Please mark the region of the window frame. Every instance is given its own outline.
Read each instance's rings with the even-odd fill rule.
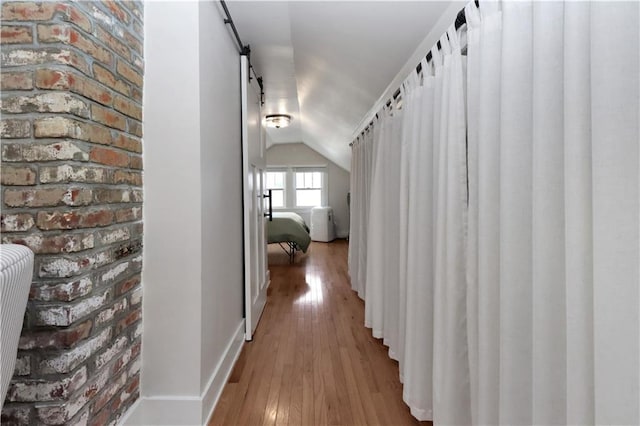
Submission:
[[[280,173],[284,173],[283,186],[282,190],[283,192],[283,206],[277,206],[273,205],[273,209],[283,210],[287,208],[288,204],[287,190],[288,186],[288,172],[287,168],[278,167],[276,168],[268,167],[265,171],[265,190],[268,190],[266,183],[267,179],[267,174],[271,172]],[[281,190],[279,188],[275,190]]]
[[[296,173],[301,172],[319,172],[321,175],[321,206],[327,206],[329,186],[328,169],[327,165],[321,165],[317,166],[267,166],[264,172],[285,172],[284,207],[272,207],[276,210],[301,211],[309,211],[315,206],[297,206],[297,196]]]
[[[317,167],[296,167],[292,168],[293,180],[294,184],[292,189],[293,195],[293,207],[300,209],[310,209],[316,206],[308,206],[298,205],[298,191],[311,190],[320,190],[320,206],[326,205],[326,180],[325,171]],[[298,188],[297,183],[297,173],[319,173],[321,182],[319,188],[315,187],[307,188]]]

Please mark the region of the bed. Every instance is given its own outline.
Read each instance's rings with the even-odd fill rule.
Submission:
[[[267,239],[269,244],[279,244],[289,257],[289,262],[293,263],[296,251],[300,250],[306,253],[311,241],[309,233],[309,229],[301,216],[292,212],[274,212],[272,220],[267,221]]]

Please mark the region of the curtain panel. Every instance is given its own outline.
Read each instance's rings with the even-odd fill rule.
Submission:
[[[365,300],[365,325],[389,347],[389,356],[398,360],[404,399],[415,418],[445,425],[640,424],[640,4],[636,2],[495,2],[466,5],[464,35],[452,26],[431,51],[431,61],[423,60],[421,74],[412,73],[401,86],[401,101],[381,110],[372,127],[353,143],[350,269],[353,289]],[[465,57],[461,39],[467,41]]]

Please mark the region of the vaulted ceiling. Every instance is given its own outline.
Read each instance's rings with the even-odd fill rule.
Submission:
[[[232,1],[227,4],[243,42],[251,45],[251,62],[258,75],[263,75],[265,90],[264,114],[285,113],[294,117],[290,127],[278,129],[267,129],[269,143],[288,143],[303,142],[347,170],[350,166],[350,149],[348,145],[360,122],[425,37],[450,3],[446,1]]]

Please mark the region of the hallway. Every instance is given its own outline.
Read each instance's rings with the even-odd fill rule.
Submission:
[[[402,386],[399,381],[397,363],[389,358],[381,340],[374,339],[363,324],[364,304],[350,288],[347,272],[347,241],[339,240],[330,244],[312,243],[309,253],[297,256],[294,266],[283,264],[281,255],[271,246],[269,252],[271,283],[267,304],[253,341],[246,344],[224,390],[209,425],[260,425],[264,424],[317,425],[323,424],[342,425],[400,425],[419,424],[410,414],[402,399]]]

